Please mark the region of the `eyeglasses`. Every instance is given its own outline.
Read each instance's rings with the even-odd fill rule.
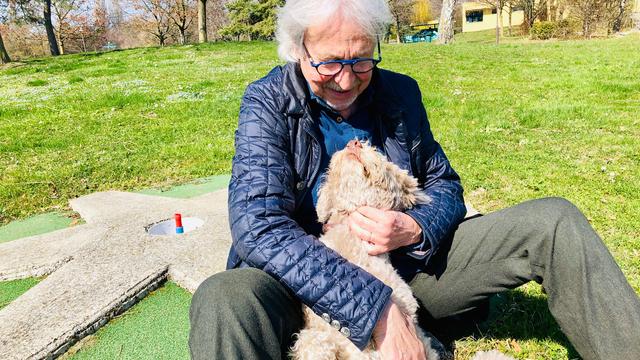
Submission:
[[[349,60],[334,60],[318,62],[315,62],[306,47],[305,43],[302,44],[305,51],[310,60],[310,65],[315,68],[320,75],[329,76],[333,76],[341,72],[345,65],[350,65],[353,73],[360,74],[366,73],[373,70],[381,60],[380,44],[379,39],[377,41],[378,59],[368,58],[357,58]]]

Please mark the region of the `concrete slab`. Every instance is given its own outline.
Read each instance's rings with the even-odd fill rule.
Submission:
[[[83,225],[46,234],[0,244],[0,278],[5,280],[37,275],[51,275],[0,311],[0,359],[40,359],[58,356],[79,339],[93,332],[114,316],[123,311],[168,277],[192,292],[207,277],[224,269],[230,242],[226,189],[186,200],[112,191],[93,194],[71,201],[71,205],[88,222]],[[172,217],[174,213],[197,217],[205,221],[202,227],[182,235],[154,236],[147,234],[145,228],[149,225]]]
[[[29,237],[12,241],[0,245],[0,281],[13,280],[22,278],[43,276],[51,273],[70,260],[86,245],[101,238],[107,229],[103,227],[91,227],[91,237],[87,233],[87,229],[84,225],[56,231],[48,234]]]

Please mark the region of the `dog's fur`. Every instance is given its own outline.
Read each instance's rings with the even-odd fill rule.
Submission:
[[[401,211],[412,207],[417,204],[429,202],[429,198],[420,190],[417,180],[388,160],[368,144],[351,143],[346,148],[335,153],[332,158],[326,175],[319,191],[319,196],[316,208],[319,221],[331,225],[328,230],[320,239],[325,245],[334,250],[350,262],[364,269],[393,289],[391,298],[404,314],[408,315],[414,322],[419,339],[423,342],[428,360],[440,360],[439,354],[433,348],[431,339],[418,327],[416,314],[418,305],[408,284],[404,282],[391,265],[388,254],[373,256],[368,255],[368,244],[351,233],[347,224],[348,215],[359,207],[368,206],[380,209]],[[347,338],[304,305],[305,327],[297,336],[297,340],[291,350],[291,355],[296,359],[328,359],[380,359],[380,355],[375,349],[375,345],[371,341],[365,350],[361,351]],[[482,359],[504,359],[504,357],[484,357]]]

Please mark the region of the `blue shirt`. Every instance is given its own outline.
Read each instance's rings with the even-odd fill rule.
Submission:
[[[331,157],[336,152],[345,148],[348,142],[354,139],[368,142],[382,152],[381,140],[369,116],[369,105],[372,101],[373,89],[369,87],[357,98],[357,110],[348,118],[343,117],[329,106],[325,101],[317,96],[309,89],[312,100],[311,104],[314,111],[318,113],[318,125],[320,132],[321,159],[320,174],[324,174],[328,168]],[[307,217],[302,225],[308,233],[318,236],[321,232],[322,224],[318,223],[315,207],[318,199],[318,192],[324,176],[318,176],[313,184],[310,184],[310,190],[302,201],[301,212],[308,214],[313,214],[313,219]]]

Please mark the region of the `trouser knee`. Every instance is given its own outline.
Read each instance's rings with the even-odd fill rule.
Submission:
[[[553,224],[565,219],[573,221],[578,221],[585,217],[582,213],[573,203],[566,199],[558,197],[549,197],[531,201],[536,210],[536,214],[533,214],[536,219],[545,219],[546,223]]]
[[[191,328],[189,342],[192,359],[201,359],[218,358],[225,359],[279,358],[286,353],[293,336],[303,325],[302,307],[298,299],[276,280],[263,271],[250,268],[229,270],[215,275],[204,281],[194,294],[190,311]]]
[[[196,312],[200,312],[206,310],[216,313],[222,311],[233,311],[237,308],[245,308],[246,304],[260,295],[268,287],[271,280],[267,274],[260,270],[252,268],[244,268],[221,272],[210,277],[201,284],[193,295],[191,309],[192,318]]]
[[[542,233],[546,235],[546,240],[555,243],[561,243],[559,247],[554,245],[553,249],[571,251],[582,248],[585,244],[584,242],[593,239],[595,234],[583,213],[572,203],[564,198],[553,197],[531,201],[535,209],[531,215],[531,226],[542,230]]]

